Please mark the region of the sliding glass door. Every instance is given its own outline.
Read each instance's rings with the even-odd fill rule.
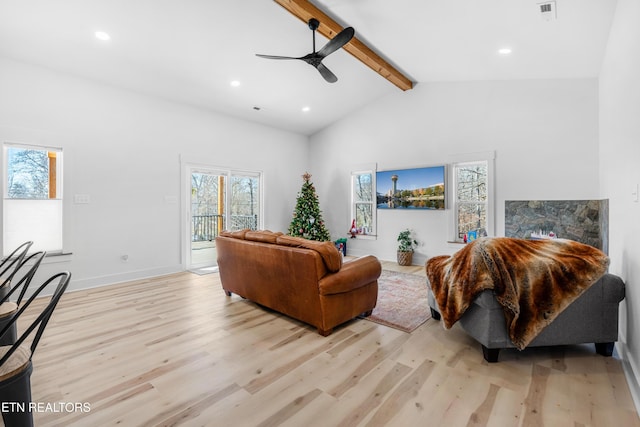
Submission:
[[[261,173],[257,172],[238,171],[195,166],[188,166],[188,177],[190,181],[189,200],[187,211],[188,249],[186,260],[187,269],[215,268],[217,256],[215,245],[215,238],[224,230],[257,229],[261,228],[262,221],[261,208]]]
[[[226,210],[225,205],[225,198],[227,176],[225,172],[193,169],[191,173],[190,228],[190,268],[196,268],[214,266],[216,262],[215,238],[225,227]]]
[[[260,179],[259,174],[243,173],[231,174],[230,184],[229,205],[229,230],[239,230],[247,228],[254,229],[258,229],[260,206]]]

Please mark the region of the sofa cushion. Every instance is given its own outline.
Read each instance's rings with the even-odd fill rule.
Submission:
[[[225,230],[220,233],[220,236],[234,238],[244,240],[247,232],[251,231],[251,230],[247,228],[241,230],[231,231]]]
[[[277,237],[276,243],[285,246],[296,247],[314,250],[321,256],[328,271],[334,273],[340,270],[342,266],[342,258],[339,251],[332,242],[323,242],[308,240],[303,238],[286,235],[281,235]]]
[[[282,232],[272,232],[268,230],[264,230],[262,231],[247,231],[244,236],[244,239],[247,240],[265,243],[276,244],[277,240],[277,237],[282,235]]]

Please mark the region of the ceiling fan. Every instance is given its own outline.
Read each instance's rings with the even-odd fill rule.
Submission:
[[[325,57],[341,48],[352,39],[355,33],[354,29],[350,27],[345,28],[341,31],[318,51],[316,51],[315,35],[320,23],[317,19],[311,18],[308,22],[309,27],[313,33],[313,52],[301,57],[293,57],[256,54],[256,56],[269,59],[286,60],[290,60],[294,59],[301,60],[311,65],[316,68],[327,82],[334,83],[338,80],[337,76],[326,67],[322,62]]]

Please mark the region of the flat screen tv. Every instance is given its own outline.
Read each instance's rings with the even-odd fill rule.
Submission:
[[[444,210],[446,197],[445,186],[445,166],[427,167],[380,171],[376,171],[376,192],[378,209],[411,209]]]

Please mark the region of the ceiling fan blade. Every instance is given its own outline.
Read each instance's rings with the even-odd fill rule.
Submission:
[[[287,60],[300,59],[302,58],[295,57],[281,56],[269,55],[257,54],[255,55],[262,58],[270,59],[283,60]]]
[[[330,83],[334,83],[338,80],[337,76],[321,63],[319,63],[315,66],[320,73],[326,81]]]
[[[317,53],[320,57],[325,57],[332,53],[341,48],[352,39],[355,33],[354,29],[352,27],[348,27],[344,29],[319,50]]]

